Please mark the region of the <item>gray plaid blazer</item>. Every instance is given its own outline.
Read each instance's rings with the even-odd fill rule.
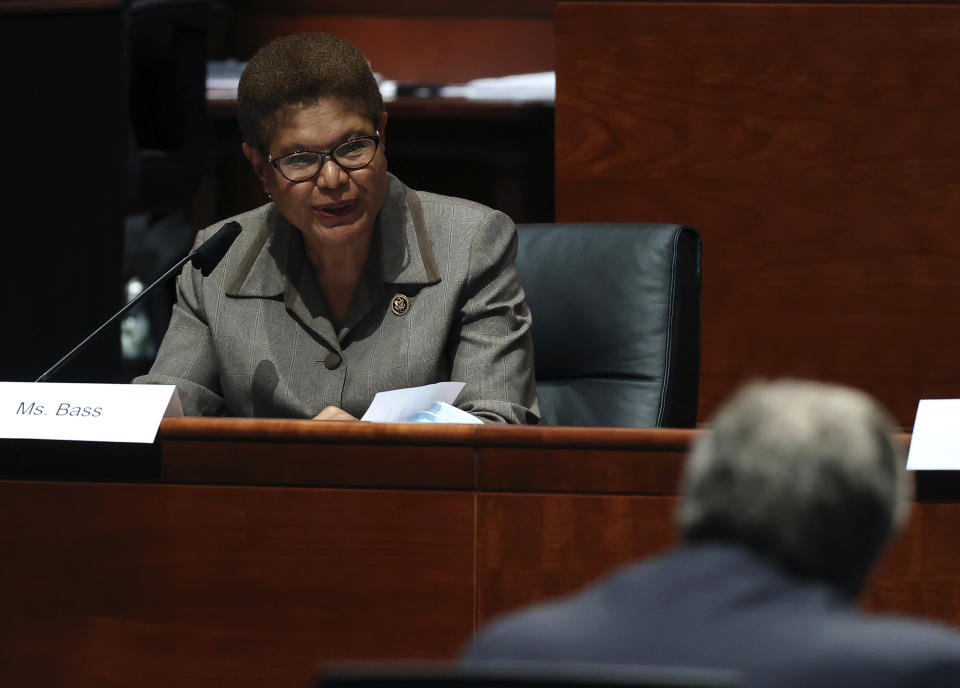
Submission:
[[[456,406],[488,422],[536,423],[538,416],[529,312],[514,266],[517,244],[515,226],[506,215],[470,201],[410,190],[389,174],[386,197],[377,219],[370,257],[342,327],[335,331],[302,246],[301,236],[272,203],[235,217],[243,230],[218,267],[206,278],[189,264],[177,278],[177,298],[170,323],[151,371],[133,382],[176,384],[186,414],[309,418],[331,404],[360,418],[377,392],[450,380],[466,382]],[[196,246],[218,229],[220,224],[198,232]]]

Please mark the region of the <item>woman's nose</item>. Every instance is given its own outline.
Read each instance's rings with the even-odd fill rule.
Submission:
[[[327,157],[323,162],[316,182],[318,187],[335,188],[346,182],[346,172],[331,157]]]

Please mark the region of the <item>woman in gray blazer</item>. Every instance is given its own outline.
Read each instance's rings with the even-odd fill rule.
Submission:
[[[186,415],[281,416],[353,421],[363,414],[376,392],[449,380],[467,383],[455,405],[487,422],[535,423],[538,419],[529,312],[514,267],[517,242],[514,225],[506,215],[472,202],[411,190],[386,171],[385,140],[387,117],[376,81],[363,55],[347,41],[328,34],[296,34],[267,43],[249,62],[238,85],[238,113],[244,153],[273,202],[235,217],[243,231],[218,266],[207,278],[189,264],[177,279],[178,297],[166,335],[150,373],[134,381],[176,384]],[[198,232],[197,245],[220,226]]]

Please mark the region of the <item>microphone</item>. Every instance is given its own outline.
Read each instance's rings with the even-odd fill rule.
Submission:
[[[218,264],[241,231],[239,222],[232,221],[225,224],[210,238],[174,265],[159,278],[140,293],[38,378],[35,382],[45,382],[76,355],[85,348],[87,344],[113,323],[129,311],[156,287],[167,279],[189,261],[194,267],[199,268],[204,277],[208,276]]]

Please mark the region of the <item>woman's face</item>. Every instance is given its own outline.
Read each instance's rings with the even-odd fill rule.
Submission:
[[[386,160],[384,150],[384,134],[386,118],[385,112],[379,125],[380,143],[373,159],[366,167],[354,170],[345,170],[329,157],[325,158],[321,169],[315,178],[297,182],[288,180],[259,152],[243,143],[243,150],[268,193],[283,215],[302,232],[306,241],[321,244],[346,244],[369,237],[384,199],[386,188]],[[347,140],[376,133],[373,123],[337,99],[325,98],[310,106],[292,109],[282,116],[268,145],[268,151],[273,159],[298,151],[329,152]]]

